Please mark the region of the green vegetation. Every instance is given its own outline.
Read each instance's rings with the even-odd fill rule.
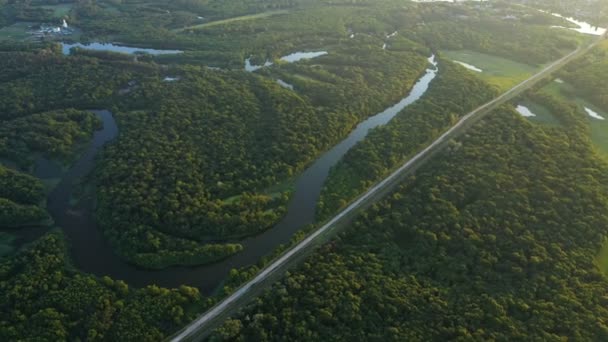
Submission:
[[[276,15],[288,13],[284,10],[279,10],[277,11],[266,12],[254,14],[229,18],[221,20],[212,21],[183,28],[179,29],[179,31],[189,30],[196,29],[200,29],[208,27],[230,23],[237,21],[250,20],[254,20],[261,19]]]
[[[44,5],[38,6],[38,7],[50,10],[54,11],[53,12],[52,16],[58,19],[67,17],[73,7],[74,3],[62,3],[64,4],[48,5]]]
[[[8,198],[20,203],[31,204],[39,203],[44,200],[44,193],[42,184],[35,178],[4,167],[0,166],[0,197],[4,198]]]
[[[0,41],[7,40],[24,40],[29,38],[30,36],[28,32],[31,23],[25,22],[19,22],[21,23],[16,23],[9,26],[4,27],[0,27]]]
[[[71,268],[63,236],[54,232],[16,251],[11,230],[29,224],[49,224],[44,197],[57,180],[40,181],[25,174],[40,156],[67,167],[101,125],[89,109],[111,109],[119,127],[119,136],[100,151],[94,173],[75,188],[71,202],[94,212],[97,223],[115,252],[131,264],[150,269],[213,263],[239,252],[242,238],[263,232],[284,216],[295,178],[322,153],[346,136],[358,123],[403,98],[428,66],[427,57],[437,50],[441,71],[424,98],[404,111],[387,126],[374,131],[334,169],[324,191],[318,214],[325,218],[452,125],[458,118],[539,67],[574,49],[584,38],[573,32],[549,29],[559,19],[509,3],[422,4],[398,0],[109,0],[87,1],[0,0],[0,161],[0,179],[0,226],[10,233],[0,237],[0,340],[161,340],[215,301],[201,299],[197,290],[184,286],[172,290],[150,286],[136,290],[121,281],[84,274]],[[525,98],[554,115],[560,126],[535,125],[503,109],[426,168],[386,200],[370,209],[345,232],[243,314],[229,322],[213,337],[257,340],[472,339],[540,339],[605,337],[605,284],[591,263],[606,236],[605,165],[596,160],[586,137],[591,132],[579,110],[538,92]],[[64,57],[60,45],[26,36],[27,23],[55,23],[63,16],[83,33],[70,39],[117,42],[135,46],[180,49],[182,54],[154,56],[80,50]],[[243,271],[233,270],[215,294],[228,294],[268,260],[269,255]],[[490,71],[481,79],[448,61],[467,53],[473,64]],[[298,51],[327,51],[328,55],[294,63],[281,62],[279,57]],[[258,65],[271,60],[273,65],[248,74],[242,70],[245,58]],[[583,98],[601,109],[603,89]],[[604,70],[585,72],[600,89]],[[573,71],[562,76],[579,89],[585,89]],[[587,62],[600,65],[604,56],[598,49]],[[277,78],[294,85],[293,91],[277,85]]]
[[[608,64],[605,60],[608,55],[608,43],[604,42],[592,51],[576,61],[568,65],[569,66],[558,75],[567,82],[549,84],[543,89],[565,99],[581,101],[578,98],[584,99],[603,109],[608,107],[608,94],[602,81],[604,77],[608,76]]]
[[[49,217],[46,211],[38,206],[34,205],[22,205],[4,198],[0,198],[0,227],[15,227],[27,225],[33,225],[48,224]]]
[[[518,63],[535,67],[556,59],[560,56],[575,49],[586,37],[573,31],[560,31],[559,35],[552,31],[543,22],[540,26],[535,23],[523,22],[528,10],[504,3],[492,4],[482,5],[488,7],[488,11],[463,6],[457,9],[452,6],[445,6],[445,13],[430,6],[428,12],[424,13],[425,25],[421,26],[417,35],[422,36],[429,45],[439,50],[450,51],[470,50],[488,55],[502,57]],[[500,15],[513,15],[516,20],[506,20],[490,15],[497,12],[494,8],[504,10]]]
[[[608,233],[608,217],[600,214],[608,209],[606,181],[608,166],[594,154],[587,137],[586,124],[573,108],[562,104],[557,114],[571,125],[560,128],[531,124],[506,107],[497,111],[468,134],[402,184],[393,195],[365,212],[338,238],[307,259],[304,264],[215,332],[211,340],[466,340],[568,339],[601,340],[608,338],[608,330],[600,322],[608,317],[605,305],[608,283],[592,261]]]
[[[565,80],[573,86],[570,90],[574,90],[576,94],[590,101],[600,107],[604,108],[608,108],[608,90],[605,86],[605,80],[608,75],[608,42],[603,42],[600,46],[596,47],[593,51],[570,65],[559,75]]]
[[[7,121],[3,121],[0,130],[0,156],[18,163],[23,168],[30,167],[33,163],[32,157],[37,153],[62,160],[66,160],[73,156],[75,147],[90,140],[94,131],[100,128],[101,123],[91,112],[68,109],[52,112],[35,114]]]
[[[149,267],[149,263],[141,261],[153,255],[199,254],[200,243],[234,239],[258,233],[275,224],[283,216],[289,193],[271,194],[266,189],[289,179],[329,146],[343,137],[354,124],[402,96],[426,67],[425,58],[411,53],[381,57],[364,55],[341,66],[334,64],[337,57],[318,61],[322,67],[315,68],[317,75],[322,75],[329,81],[321,88],[302,82],[304,96],[282,88],[273,80],[246,73],[220,73],[202,68],[189,68],[181,71],[182,79],[175,83],[149,81],[129,95],[136,104],[116,113],[122,136],[106,151],[97,177],[100,203],[97,215],[106,234],[120,254],[139,265]],[[366,76],[373,72],[359,66],[370,65],[379,59],[383,61],[374,78]],[[227,245],[221,257],[239,250],[240,246]],[[304,73],[313,68],[300,66]]]
[[[586,118],[591,130],[591,138],[600,151],[608,154],[608,121],[593,118],[585,112],[585,108],[591,109],[604,118],[608,118],[608,93],[605,86],[604,78],[608,76],[608,63],[606,63],[606,56],[608,56],[608,44],[604,42],[589,54],[582,58],[568,65],[566,69],[559,73],[559,77],[563,80],[561,83],[555,82],[549,83],[542,88],[543,91],[565,101],[577,106],[579,114]]]
[[[428,52],[396,51],[379,55],[377,46],[357,45],[334,48],[330,54],[313,60],[290,64],[284,63],[260,72],[262,76],[240,72],[219,72],[197,67],[176,68],[173,72],[181,77],[180,81],[171,83],[147,80],[131,93],[116,115],[121,131],[121,137],[104,155],[98,179],[100,204],[97,214],[106,234],[120,254],[139,265],[149,267],[140,261],[138,254],[191,253],[192,243],[232,240],[259,233],[276,223],[283,215],[289,193],[273,194],[268,189],[293,177],[322,152],[341,139],[360,121],[396,102],[408,91],[427,66],[426,56]],[[287,90],[276,84],[274,78],[280,76],[291,82],[292,74],[307,75],[308,80],[293,80],[298,92]],[[272,25],[289,27],[284,16],[274,16]],[[293,36],[305,23],[300,19],[288,33]],[[250,25],[242,22],[230,25]]]
[[[14,250],[13,243],[16,238],[14,235],[4,232],[0,232],[0,258],[2,258],[11,254]]]
[[[496,91],[460,66],[449,62],[440,62],[440,72],[424,96],[393,119],[389,125],[375,129],[361,142],[348,152],[344,157],[332,170],[322,192],[318,207],[318,213],[321,218],[327,218],[349,202],[375,182],[383,178],[395,167],[402,164],[405,160],[437,137],[445,130],[452,126],[459,118],[496,95]]]
[[[529,99],[525,99],[517,103],[523,105],[530,109],[530,111],[537,116],[528,118],[530,121],[550,125],[560,125],[560,123],[556,117],[544,106],[540,104]]]
[[[608,276],[608,243],[604,242],[601,247],[600,251],[597,255],[595,260],[597,264],[600,271],[606,276]]]
[[[537,103],[549,112],[556,119],[556,123],[564,127],[576,127],[582,132],[581,135],[585,135],[585,138],[589,138],[591,133],[586,115],[582,115],[581,109],[575,105],[567,103],[561,99],[543,91],[533,92],[535,91],[530,91],[523,96],[533,103]],[[568,113],[568,115],[564,115],[564,111]]]
[[[49,224],[50,219],[48,214],[40,205],[44,199],[44,188],[41,182],[35,178],[4,167],[0,164],[0,228],[13,227],[18,227],[26,225],[41,224]]]
[[[92,276],[80,273],[68,267],[65,241],[59,233],[53,233],[44,236],[9,260],[0,261],[0,339],[4,341],[21,340],[42,340],[46,341],[69,340],[110,341],[159,341],[193,317],[189,314],[194,306],[209,305],[202,301],[197,289],[185,286],[172,290],[151,286],[141,289],[130,289],[126,283],[106,277],[99,279]]]
[[[41,6],[37,6],[41,1],[12,1],[2,0],[0,3],[0,28],[11,25],[17,22],[41,22],[55,19],[53,9],[45,8]]]
[[[590,1],[586,0],[573,0],[569,1],[553,0],[518,0],[517,2],[522,3],[533,8],[559,13],[565,16],[574,16],[578,19],[587,21],[593,24],[605,26],[606,24],[606,16],[608,13],[608,3],[602,0],[594,0]]]
[[[137,64],[123,61],[107,61],[81,56],[71,56],[67,58],[62,55],[58,45],[45,45],[29,51],[18,51],[21,46],[17,45],[13,46],[7,45],[4,51],[0,50],[0,71],[0,91],[3,95],[0,99],[0,120],[8,120],[39,113],[76,108],[80,109],[99,108],[104,105],[108,107],[119,99],[118,90],[124,87],[132,80],[145,72],[153,76],[158,67],[142,63]]]
[[[540,67],[536,67],[495,56],[467,50],[462,50],[458,51],[446,51],[442,52],[443,56],[452,60],[466,63],[474,66],[484,71],[476,74],[489,83],[504,91],[509,89],[523,81],[539,71]]]

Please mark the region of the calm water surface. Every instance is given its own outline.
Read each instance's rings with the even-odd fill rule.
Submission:
[[[62,47],[62,51],[65,56],[71,54],[71,48],[80,48],[88,50],[102,51],[106,51],[122,53],[129,54],[141,53],[145,53],[153,55],[172,54],[178,54],[184,52],[179,50],[164,50],[144,48],[126,46],[109,43],[95,43],[85,44],[77,43],[71,44],[65,43],[61,43]]]

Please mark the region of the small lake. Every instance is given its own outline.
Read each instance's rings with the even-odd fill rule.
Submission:
[[[324,51],[320,51],[316,52],[297,52],[281,57],[280,60],[285,62],[292,63],[300,61],[300,60],[316,58],[328,54],[328,52]],[[247,58],[245,61],[245,70],[249,72],[253,72],[262,68],[271,66],[275,64],[268,60],[264,64],[260,65],[256,65],[251,63],[251,58]]]
[[[294,90],[294,86],[278,78],[277,83],[280,85],[285,88],[292,90]]]
[[[518,105],[516,108],[516,110],[521,116],[526,117],[536,117],[536,114],[535,114],[527,107],[523,105]]]
[[[466,68],[466,69],[481,73],[483,70],[479,68],[478,68],[473,65],[460,61],[454,60],[454,62]]]
[[[251,58],[247,58],[245,61],[245,70],[248,72],[253,72],[262,68],[271,66],[274,64],[273,63],[267,60],[263,65],[255,65],[251,63]]]
[[[585,112],[591,117],[598,120],[605,120],[605,118],[596,112],[591,109],[587,107],[584,107]]]
[[[163,50],[146,48],[134,47],[113,44],[111,43],[92,43],[88,44],[76,43],[75,44],[61,43],[62,47],[62,51],[65,56],[71,54],[71,48],[80,48],[88,50],[101,51],[107,51],[128,54],[149,54],[154,55],[175,54],[179,54],[184,51],[178,50]]]
[[[561,26],[550,26],[553,28],[560,28],[573,30],[583,34],[598,35],[598,36],[602,35],[606,33],[607,29],[592,25],[586,22],[577,20],[571,17],[567,17],[562,15],[558,13],[550,13],[541,9],[539,12],[548,13],[556,17],[558,17],[578,26],[578,28],[569,28]]]

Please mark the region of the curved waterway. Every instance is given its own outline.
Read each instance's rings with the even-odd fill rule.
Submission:
[[[203,294],[209,294],[226,278],[232,268],[238,268],[254,264],[262,257],[271,253],[278,245],[288,243],[294,233],[315,221],[315,209],[323,185],[332,167],[358,142],[365,138],[370,129],[387,123],[403,109],[420,98],[427,90],[431,81],[436,77],[438,71],[434,55],[428,59],[433,66],[415,84],[409,95],[393,106],[361,123],[351,132],[349,136],[324,154],[302,173],[297,180],[294,193],[285,216],[277,225],[261,234],[241,241],[244,247],[243,251],[223,261],[209,265],[193,267],[174,267],[158,271],[143,270],[129,264],[115,255],[97,227],[92,214],[94,203],[83,201],[75,207],[70,207],[70,197],[78,180],[84,177],[93,170],[95,157],[102,146],[116,137],[118,130],[111,113],[107,111],[93,111],[104,123],[103,129],[95,133],[93,142],[80,160],[75,163],[48,198],[48,209],[58,225],[63,228],[71,243],[71,252],[75,266],[82,271],[123,280],[133,286],[140,287],[151,284],[167,287],[175,287],[185,284],[198,287]]]

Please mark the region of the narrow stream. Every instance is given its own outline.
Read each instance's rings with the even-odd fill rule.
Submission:
[[[91,172],[95,165],[94,159],[101,147],[116,137],[118,130],[111,113],[107,111],[94,111],[104,124],[104,129],[95,133],[93,142],[81,159],[76,162],[49,196],[48,209],[58,225],[63,228],[71,244],[71,252],[75,266],[82,271],[123,280],[133,286],[140,287],[151,284],[167,287],[175,287],[184,284],[198,287],[203,294],[209,294],[226,278],[231,269],[243,267],[255,263],[262,257],[271,253],[278,245],[288,243],[295,232],[314,222],[316,205],[323,185],[331,168],[358,142],[365,138],[370,129],[387,123],[403,109],[418,99],[425,93],[438,71],[434,56],[430,56],[429,61],[432,65],[413,87],[409,95],[393,106],[359,124],[348,137],[321,156],[306,170],[301,174],[296,183],[296,189],[285,216],[277,225],[261,234],[241,241],[244,247],[242,252],[218,263],[195,267],[174,267],[158,271],[143,270],[129,264],[116,256],[98,228],[90,209],[95,205],[90,202],[81,203],[75,207],[70,207],[70,196],[73,192],[77,181]]]

